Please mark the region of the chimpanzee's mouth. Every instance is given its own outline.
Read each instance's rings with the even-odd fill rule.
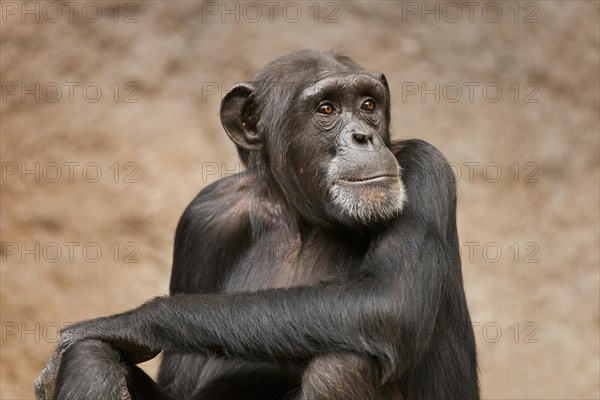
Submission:
[[[342,183],[351,184],[359,184],[374,183],[383,182],[389,180],[397,180],[399,176],[395,175],[376,175],[378,176],[362,177],[347,177],[339,178],[338,181]]]

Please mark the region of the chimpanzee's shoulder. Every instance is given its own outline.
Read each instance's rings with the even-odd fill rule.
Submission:
[[[282,220],[282,206],[272,200],[269,188],[264,178],[259,174],[244,172],[239,174],[229,176],[213,183],[204,188],[192,201],[186,209],[180,221],[180,225],[194,225],[194,229],[209,230],[215,229],[220,232],[220,236],[239,235],[241,229],[251,235],[259,231],[263,231],[280,224]]]
[[[233,223],[238,219],[248,213],[250,205],[254,196],[256,182],[253,182],[251,177],[244,173],[239,173],[218,180],[203,188],[191,202],[183,213],[182,220],[187,219],[196,224],[200,223],[203,225],[214,223]]]
[[[399,161],[402,160],[407,160],[411,159],[417,161],[436,162],[447,163],[446,159],[442,153],[433,145],[421,139],[409,139],[405,140],[393,141],[391,150]]]
[[[421,182],[429,181],[448,183],[454,185],[455,180],[453,171],[445,156],[436,147],[425,141],[418,139],[407,139],[409,140],[396,141],[392,143],[391,149],[402,169],[403,175],[403,179],[408,180],[415,179]]]

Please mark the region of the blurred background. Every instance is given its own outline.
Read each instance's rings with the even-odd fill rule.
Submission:
[[[1,101],[1,303],[0,398],[5,399],[32,399],[32,383],[56,344],[58,329],[71,322],[130,309],[150,298],[167,294],[175,226],[185,206],[208,183],[241,170],[234,147],[222,130],[217,112],[224,92],[282,54],[305,48],[332,49],[345,53],[367,69],[385,72],[392,92],[392,125],[394,138],[421,138],[441,149],[456,172],[459,196],[458,217],[465,285],[479,350],[482,396],[488,399],[599,399],[599,1],[456,1],[236,2],[164,1],[136,2],[81,1],[75,2],[2,1],[0,33]],[[158,361],[146,362],[144,369],[155,375]]]

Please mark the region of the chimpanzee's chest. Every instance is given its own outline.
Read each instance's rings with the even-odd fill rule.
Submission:
[[[347,279],[357,272],[360,268],[368,246],[345,237],[327,237],[317,234],[301,239],[292,235],[274,233],[263,235],[260,240],[254,241],[241,252],[238,263],[230,270],[231,272],[225,282],[224,291],[229,292],[254,290],[316,284],[320,282],[341,279]]]

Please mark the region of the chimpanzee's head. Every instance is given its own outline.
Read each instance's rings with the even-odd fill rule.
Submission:
[[[300,216],[314,223],[354,226],[387,221],[401,211],[406,197],[397,160],[390,150],[390,98],[388,85],[384,74],[367,72],[347,57],[328,52],[312,51],[299,51],[279,58],[258,72],[250,82],[236,85],[224,98],[221,105],[221,121],[230,138],[235,142],[242,160],[248,168],[264,167],[289,203]]]

